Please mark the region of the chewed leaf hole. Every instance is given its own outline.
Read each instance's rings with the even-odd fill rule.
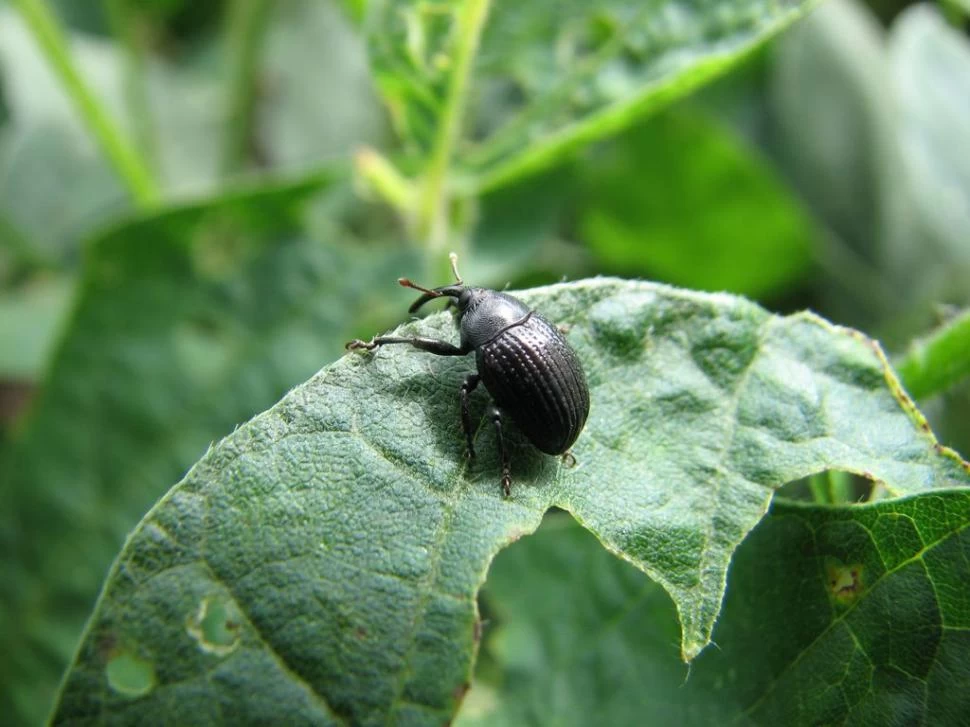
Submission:
[[[128,651],[118,651],[107,661],[105,672],[109,686],[115,691],[125,696],[133,698],[141,697],[151,692],[156,683],[156,676],[154,666],[151,662]]]
[[[871,499],[873,489],[878,483],[869,473],[856,473],[833,469],[821,472],[787,483],[776,491],[776,496],[790,499],[814,502],[818,504],[831,504],[836,505],[862,503]]]
[[[864,590],[864,582],[863,578],[864,570],[862,564],[843,564],[835,559],[831,559],[826,562],[825,569],[826,586],[832,598],[841,605],[848,605],[854,602]]]
[[[241,619],[237,608],[231,601],[222,597],[205,597],[196,612],[189,616],[186,626],[187,631],[204,651],[220,656],[225,656],[236,649],[240,641]]]

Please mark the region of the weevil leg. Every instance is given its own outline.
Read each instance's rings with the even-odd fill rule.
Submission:
[[[480,382],[480,377],[476,372],[468,375],[461,386],[460,391],[461,413],[463,430],[467,441],[468,453],[469,458],[474,458],[475,454],[473,440],[473,425],[469,407],[470,392],[474,391]]]
[[[393,344],[408,344],[420,350],[443,356],[465,356],[473,349],[469,347],[459,347],[444,341],[423,337],[377,336],[366,342],[358,339],[348,342],[345,347],[348,350],[372,350],[384,345]]]
[[[511,476],[509,458],[503,435],[502,426],[502,412],[493,404],[488,408],[487,415],[492,421],[495,426],[498,443],[501,454],[502,466],[502,488],[504,496],[509,497],[511,492]]]
[[[577,462],[576,458],[571,451],[565,451],[561,456],[561,460],[563,464],[566,468],[572,468],[576,466]]]

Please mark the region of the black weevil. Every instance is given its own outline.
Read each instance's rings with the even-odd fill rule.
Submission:
[[[347,349],[371,350],[387,344],[409,344],[420,350],[443,356],[463,356],[475,351],[478,372],[469,374],[460,388],[461,418],[470,457],[474,457],[472,418],[469,409],[470,393],[482,382],[494,400],[486,413],[495,426],[502,456],[502,489],[507,497],[510,493],[511,483],[510,464],[502,433],[502,415],[509,415],[535,447],[548,454],[570,456],[568,451],[584,427],[590,407],[588,387],[580,361],[558,328],[513,296],[493,290],[466,286],[457,271],[457,257],[452,253],[451,261],[456,283],[431,289],[420,286],[405,278],[398,279],[399,284],[424,293],[408,308],[411,314],[432,299],[446,297],[458,308],[457,321],[460,332],[460,346],[425,337],[377,336],[367,342],[357,339],[346,344]]]

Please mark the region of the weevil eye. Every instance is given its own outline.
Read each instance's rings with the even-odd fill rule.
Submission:
[[[458,309],[463,312],[467,309],[470,304],[472,300],[473,295],[471,290],[466,288],[466,289],[462,291],[458,299]]]

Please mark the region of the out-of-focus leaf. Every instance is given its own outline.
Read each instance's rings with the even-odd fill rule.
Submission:
[[[935,8],[924,3],[908,9],[893,26],[889,41],[890,75],[895,104],[895,151],[885,169],[888,191],[884,212],[885,256],[905,301],[970,302],[970,163],[970,146],[967,142],[967,131],[970,127],[970,40],[946,23]]]
[[[35,254],[53,260],[62,260],[75,250],[78,240],[111,217],[127,211],[130,204],[114,173],[90,142],[71,129],[53,122],[45,122],[19,129],[7,129],[8,135],[0,134],[0,213],[28,238]]]
[[[766,512],[774,487],[811,473],[832,468],[863,473],[897,494],[970,484],[970,466],[937,444],[870,340],[810,315],[777,318],[744,299],[682,291],[652,284],[601,278],[526,291],[522,297],[557,323],[566,324],[589,379],[592,407],[585,431],[573,448],[579,465],[572,469],[526,445],[510,424],[514,480],[511,499],[502,498],[493,427],[481,428],[476,462],[467,463],[456,394],[473,362],[425,355],[399,347],[344,357],[214,447],[144,519],[117,560],[63,690],[56,720],[86,723],[102,720],[242,721],[440,724],[451,717],[469,679],[476,631],[475,594],[499,548],[536,527],[553,504],[569,510],[609,548],[646,571],[672,595],[683,627],[682,655],[692,659],[707,643],[720,607],[730,555]],[[404,327],[403,332],[454,339],[452,316],[443,313]]]
[[[72,318],[30,415],[0,455],[0,542],[6,558],[0,594],[0,713],[34,723],[41,721],[111,559],[134,524],[214,439],[274,401],[338,354],[359,311],[369,309],[374,279],[393,281],[402,271],[402,255],[379,248],[366,263],[336,244],[340,239],[309,240],[299,232],[299,206],[328,182],[320,175],[305,181],[235,191],[120,224],[98,236],[87,245],[79,294]]]
[[[485,586],[486,602],[499,623],[483,644],[486,660],[497,673],[472,686],[457,725],[588,724],[591,713],[605,724],[723,725],[735,722],[757,724],[963,724],[970,715],[970,697],[963,686],[970,677],[969,603],[964,585],[970,574],[970,490],[926,494],[877,504],[836,509],[778,503],[741,545],[732,563],[724,607],[713,636],[719,648],[705,651],[688,671],[676,658],[677,626],[673,606],[661,589],[641,573],[606,553],[591,536],[565,517],[550,518],[538,532],[497,556]]]
[[[496,190],[480,198],[476,212],[478,220],[472,239],[473,243],[468,255],[462,258],[461,267],[474,272],[476,284],[488,284],[503,289],[509,282],[523,279],[543,264],[542,251],[545,245],[557,237],[560,224],[568,206],[576,193],[576,170],[568,165]],[[568,260],[556,259],[556,267],[560,275],[569,272]]]
[[[169,192],[198,194],[218,188],[220,156],[223,147],[227,90],[225,80],[209,58],[200,57],[176,64],[157,59],[146,65],[144,80],[152,119],[154,155],[160,181]]]
[[[458,161],[477,186],[491,188],[551,165],[568,151],[622,129],[641,116],[692,90],[800,16],[815,2],[742,0],[713,3],[678,0],[632,3],[613,0],[570,2],[486,3],[486,23],[468,85],[472,138],[458,154]],[[406,143],[420,156],[427,156],[455,105],[452,82],[461,49],[475,43],[474,32],[457,20],[478,0],[439,4],[410,0],[381,0],[368,3],[364,22],[379,87]]]
[[[275,10],[264,53],[261,73],[264,90],[258,118],[260,125],[260,143],[265,144],[270,164],[281,167],[305,166],[325,158],[339,156],[346,158],[349,150],[360,144],[379,142],[384,130],[384,118],[374,90],[362,42],[334,3],[317,0],[301,0],[280,4]]]
[[[73,29],[91,33],[108,34],[108,25],[105,10],[105,0],[51,0],[50,4],[62,21]]]
[[[0,292],[0,380],[36,381],[51,352],[55,337],[67,312],[74,281],[67,277],[33,281],[21,289]]]
[[[769,89],[777,137],[774,152],[812,209],[839,238],[862,255],[873,260],[879,218],[882,164],[891,133],[892,113],[885,80],[886,58],[883,33],[878,21],[866,6],[855,0],[829,0],[778,41]]]
[[[547,515],[538,531],[500,552],[490,567],[482,598],[488,615],[475,678],[456,720],[456,727],[588,723],[593,715],[600,724],[686,724],[676,707],[689,667],[679,660],[677,644],[681,635],[674,604],[662,588],[634,567],[609,553],[594,537],[566,514]],[[728,599],[734,594],[729,583]]]
[[[582,173],[583,189],[579,209],[581,234],[606,269],[632,276],[648,276],[693,288],[730,291],[758,298],[779,292],[801,276],[809,263],[812,231],[810,221],[765,164],[727,130],[687,109],[678,109],[649,120],[610,144]]]
[[[126,197],[114,175],[83,127],[70,103],[17,13],[6,7],[0,7],[0,68],[11,114],[10,122],[0,130],[0,214],[28,236],[40,255],[56,258],[73,249],[79,239],[98,225],[110,213],[117,213],[127,208]],[[72,52],[84,76],[99,93],[99,98],[116,113],[121,110],[118,69],[114,51],[104,42],[74,38]]]
[[[9,115],[9,108],[6,97],[2,74],[0,74],[0,125],[4,124],[8,121]]]
[[[954,23],[954,25],[958,25],[961,18],[964,19],[970,17],[970,0],[943,0],[941,4],[953,17],[951,19]]]

